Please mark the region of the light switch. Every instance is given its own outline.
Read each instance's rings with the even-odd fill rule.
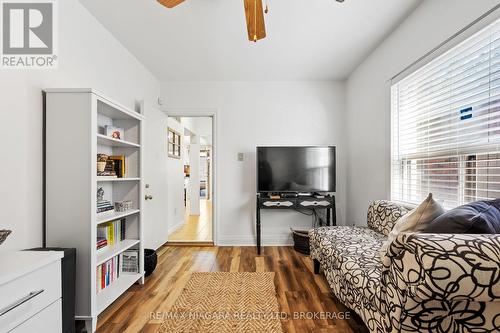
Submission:
[[[238,161],[244,161],[244,153],[238,153]]]

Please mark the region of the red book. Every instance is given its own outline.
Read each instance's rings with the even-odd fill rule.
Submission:
[[[106,265],[101,265],[102,269],[101,284],[101,289],[104,289],[106,286]]]

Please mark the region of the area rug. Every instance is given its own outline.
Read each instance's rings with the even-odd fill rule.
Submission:
[[[274,273],[266,272],[247,273],[227,272],[215,272],[211,273],[193,273],[182,292],[169,312],[164,314],[164,320],[158,332],[165,333],[224,333],[228,332],[255,333],[282,333],[279,309],[274,282]]]

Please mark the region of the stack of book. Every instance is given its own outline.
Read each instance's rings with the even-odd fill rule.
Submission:
[[[97,227],[97,237],[106,239],[106,246],[112,246],[119,242],[124,240],[126,236],[126,226],[125,219],[120,219],[122,220],[118,220],[102,224]]]
[[[102,213],[114,210],[114,206],[112,204],[109,200],[98,200],[97,203],[97,213]]]
[[[120,261],[118,256],[116,256],[102,264],[97,267],[96,272],[96,276],[97,292],[100,292],[110,285],[119,278],[120,274]]]
[[[104,237],[97,237],[97,249],[98,251],[107,247],[107,239]]]
[[[115,163],[114,159],[110,158],[108,155],[99,153],[101,154],[97,154],[97,176],[103,178],[103,177],[110,178],[117,178],[117,174],[115,170]]]

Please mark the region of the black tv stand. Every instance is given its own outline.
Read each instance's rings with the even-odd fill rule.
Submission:
[[[261,209],[282,209],[305,210],[313,210],[326,209],[327,214],[326,221],[327,226],[336,226],[336,214],[335,195],[325,195],[324,198],[317,198],[317,195],[307,196],[299,196],[296,194],[290,197],[291,193],[290,192],[286,193],[279,193],[279,198],[274,199],[267,194],[261,193],[257,194],[256,207],[256,221],[257,243],[257,252],[260,256],[261,250]]]

